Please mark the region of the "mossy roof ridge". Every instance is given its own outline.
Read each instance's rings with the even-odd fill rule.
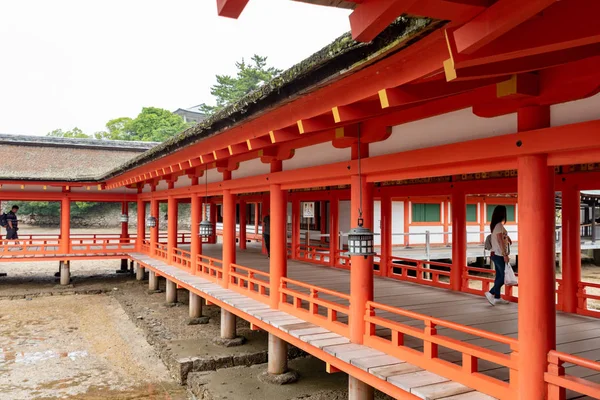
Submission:
[[[344,74],[355,71],[368,65],[370,61],[381,55],[388,56],[417,41],[440,26],[444,22],[430,19],[401,16],[371,42],[366,43],[354,41],[349,32],[342,35],[324,48],[280,74],[269,82],[196,125],[136,157],[107,173],[102,180],[111,178],[131,169],[168,155],[182,148],[194,144],[232,128],[239,124],[250,120],[273,108],[281,105]]]

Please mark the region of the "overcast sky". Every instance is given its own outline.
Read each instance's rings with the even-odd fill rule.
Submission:
[[[349,29],[348,15],[350,11],[309,5],[288,0],[251,0],[239,20],[217,17],[215,0],[0,0],[0,133],[44,135],[55,129],[67,130],[78,127],[87,133],[103,130],[107,120],[124,116],[135,117],[144,106],[155,106],[173,110],[212,101],[209,90],[217,73],[235,73],[234,61],[257,54],[268,56],[271,65],[284,70],[315,52]]]

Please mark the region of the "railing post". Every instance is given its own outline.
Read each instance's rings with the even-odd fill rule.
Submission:
[[[564,376],[565,372],[565,368],[563,367],[563,363],[557,355],[550,353],[548,357],[548,374],[555,376]],[[566,389],[562,387],[549,383],[547,384],[548,400],[566,400]]]
[[[464,287],[463,283],[467,261],[466,258],[467,240],[466,227],[466,198],[465,193],[453,190],[451,199],[452,221],[452,264],[450,281],[452,290],[459,291]]]
[[[339,223],[339,202],[336,196],[331,196],[330,201],[330,238],[329,242],[330,252],[330,266],[335,267],[337,263],[337,255],[340,248]]]
[[[150,254],[151,256],[156,254],[157,245],[159,241],[159,229],[160,231],[159,222],[159,204],[158,200],[152,198],[151,203],[150,215],[156,219],[156,223],[155,227],[151,228],[150,235]]]
[[[433,359],[438,357],[438,345],[430,340],[427,340],[427,337],[431,337],[437,335],[437,331],[436,326],[431,320],[425,320],[425,332],[426,337],[424,341],[424,353],[427,358]]]

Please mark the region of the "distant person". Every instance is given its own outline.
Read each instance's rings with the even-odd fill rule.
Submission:
[[[17,215],[19,208],[17,205],[13,205],[11,210],[6,215],[6,228],[7,232],[6,239],[9,240],[15,240],[15,244],[19,244],[18,239],[18,222]]]
[[[495,278],[493,287],[485,295],[491,305],[504,304],[509,304],[509,302],[501,298],[501,289],[504,284],[505,272],[506,264],[510,262],[509,253],[509,246],[512,242],[508,235],[504,225],[507,220],[507,208],[501,205],[496,207],[493,212],[490,226],[491,234],[491,244],[492,250],[490,258],[494,264],[495,270]]]
[[[270,257],[270,219],[269,215],[268,215],[264,217],[263,222],[263,240],[267,251],[268,257],[269,259]]]

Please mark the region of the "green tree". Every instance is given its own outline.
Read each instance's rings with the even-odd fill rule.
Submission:
[[[98,132],[93,136],[97,139],[116,140],[145,141],[162,142],[181,132],[190,126],[184,122],[183,118],[164,109],[153,107],[145,107],[138,116],[134,119],[123,117],[111,120],[106,124],[107,131]]]
[[[92,136],[90,135],[85,134],[82,130],[76,127],[69,131],[63,131],[62,129],[58,129],[54,130],[53,131],[48,133],[47,136],[53,137],[70,138],[92,138]]]
[[[263,57],[255,54],[251,59],[251,63],[246,63],[243,58],[240,62],[236,62],[237,74],[235,78],[228,75],[216,75],[217,83],[211,87],[211,93],[216,99],[216,106],[210,106],[205,103],[201,105],[201,111],[210,115],[219,111],[228,105],[237,101],[247,94],[269,81],[282,72],[281,70],[267,66],[267,57]]]
[[[121,117],[108,121],[106,125],[107,131],[103,131],[95,133],[94,136],[96,139],[113,140],[130,140],[127,131],[127,126],[131,123],[132,119],[128,117]]]

